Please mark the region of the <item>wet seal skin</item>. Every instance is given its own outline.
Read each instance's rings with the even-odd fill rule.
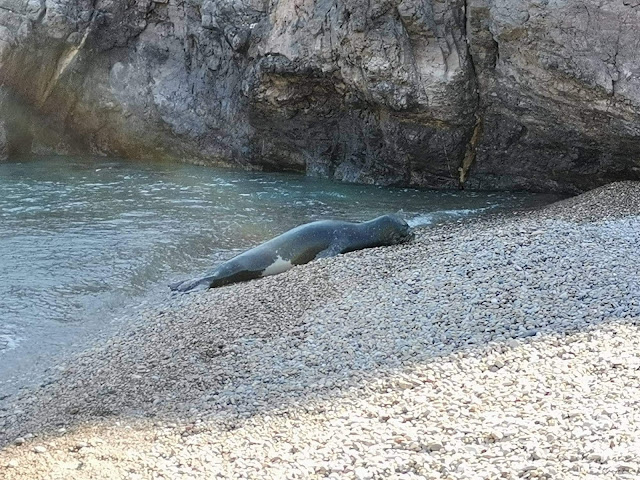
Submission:
[[[393,245],[405,242],[413,238],[413,233],[409,225],[398,215],[392,214],[382,216],[366,222],[358,223],[330,220],[317,221],[299,226],[235,257],[222,264],[205,276],[180,282],[170,285],[171,291],[186,292],[218,287],[234,283],[282,273],[297,265],[301,265],[316,259],[330,257],[349,252],[374,247]]]

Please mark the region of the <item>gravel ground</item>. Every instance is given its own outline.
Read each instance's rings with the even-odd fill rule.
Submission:
[[[136,318],[121,334],[51,369],[50,379],[37,390],[27,390],[0,409],[0,477],[4,479],[177,478],[398,478],[487,479],[491,478],[636,479],[640,473],[640,264],[640,184],[620,182],[534,212],[472,220],[420,230],[412,244],[357,252],[312,263],[275,277],[177,298]]]

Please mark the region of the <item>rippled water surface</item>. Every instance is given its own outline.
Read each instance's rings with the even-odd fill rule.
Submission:
[[[72,344],[79,336],[153,293],[156,297],[170,294],[165,286],[169,281],[201,273],[219,261],[302,223],[327,218],[359,221],[402,209],[405,217],[415,224],[423,224],[490,211],[518,208],[548,203],[554,197],[525,194],[439,192],[339,184],[292,175],[251,173],[184,165],[136,164],[98,158],[65,158],[55,157],[17,163],[0,164],[0,347],[0,383],[18,362],[22,366],[56,347]]]

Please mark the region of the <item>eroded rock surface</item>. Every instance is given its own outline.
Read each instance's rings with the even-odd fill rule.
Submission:
[[[584,189],[619,178],[640,178],[640,51],[637,46],[640,5],[637,0],[267,0],[0,0],[0,82],[28,121],[11,122],[0,98],[5,137],[32,138],[32,151],[101,152],[137,158],[166,157],[207,164],[234,163],[257,168],[291,170],[356,182],[449,187],[462,183],[472,188],[519,188],[566,191]]]

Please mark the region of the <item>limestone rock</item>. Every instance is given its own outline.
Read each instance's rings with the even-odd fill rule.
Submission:
[[[0,0],[0,82],[29,112],[26,123],[35,150],[102,152],[135,158],[164,157],[205,164],[230,163],[247,167],[299,171],[341,180],[372,183],[449,187],[462,183],[472,188],[517,188],[574,191],[621,178],[640,178],[640,53],[634,44],[640,13],[634,2],[507,0],[294,0],[137,0],[123,3],[110,0]],[[0,118],[6,125],[4,104],[0,104]]]

